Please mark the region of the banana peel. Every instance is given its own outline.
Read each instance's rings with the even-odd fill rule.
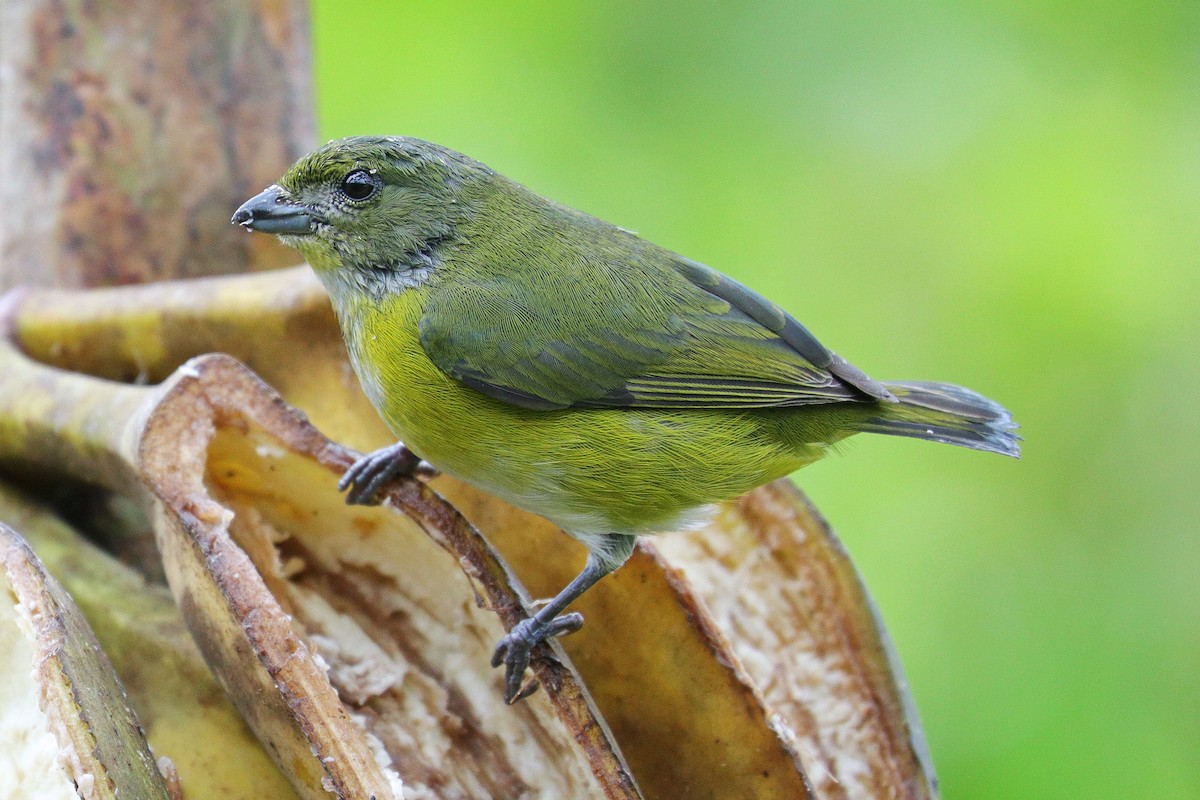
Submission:
[[[787,738],[797,749],[818,796],[825,798],[937,796],[933,765],[899,662],[876,607],[848,555],[824,518],[789,481],[777,481],[723,507],[716,522],[720,537],[694,531],[655,540],[665,560],[684,573],[722,631],[726,631],[733,648]],[[761,597],[772,598],[764,609]]]
[[[594,701],[647,797],[806,797],[936,797],[936,780],[897,664],[869,598],[832,532],[790,485],[781,481],[724,507],[708,529],[642,543],[631,562],[583,597],[578,607],[595,622],[561,643]],[[248,364],[327,433],[364,450],[390,442],[390,437],[356,386],[327,299],[307,268],[92,292],[32,291],[10,301],[14,337],[26,354],[59,367],[125,381],[159,381],[186,359],[208,349],[233,353]],[[583,558],[575,543],[548,524],[444,476],[432,485],[481,530],[534,596],[550,596],[574,574]],[[299,541],[304,537],[278,533],[279,513],[265,514],[270,538]],[[308,561],[304,552],[282,557],[282,574]],[[488,600],[512,624],[512,606]],[[231,492],[229,480],[213,482],[214,492]],[[287,598],[286,587],[274,580],[274,596]],[[555,684],[539,671],[538,678],[552,690]],[[244,547],[254,537],[240,534]]]
[[[46,571],[39,559],[13,529],[0,523],[0,655],[5,713],[0,721],[0,761],[2,797],[50,800],[113,800],[130,797],[148,800],[178,800],[178,784],[165,778],[147,744],[137,718],[129,706],[123,687],[84,619],[67,594]],[[170,760],[163,759],[164,771],[173,776]]]
[[[520,796],[533,790],[547,797],[637,797],[634,782],[577,679],[562,661],[543,660],[536,674],[550,691],[514,712],[503,704],[498,675],[470,666],[483,663],[502,627],[491,607],[513,624],[528,611],[501,562],[465,521],[427,488],[412,480],[391,489],[390,508],[346,507],[333,486],[355,455],[326,439],[241,365],[226,356],[203,356],[185,364],[184,377],[146,426],[141,449],[142,467],[164,506],[184,513],[160,515],[161,527],[178,532],[162,545],[168,575],[200,646],[219,675],[244,677],[263,665],[293,711],[305,711],[300,727],[310,739],[324,736],[325,759],[340,797],[399,796],[389,765],[420,791],[479,797]],[[228,609],[258,650],[254,661],[226,641],[229,627],[210,624]],[[363,763],[337,749],[357,732],[383,764]],[[256,692],[234,699],[245,714],[257,715]],[[212,408],[214,427],[199,425],[190,408]],[[355,766],[354,775],[331,774],[343,761]],[[250,715],[251,727],[268,732],[273,726]],[[205,560],[189,560],[183,551],[199,547]],[[454,555],[437,545],[454,542]],[[392,783],[379,783],[372,766]]]
[[[141,575],[93,545],[53,513],[9,487],[0,484],[0,522],[19,530],[48,570],[77,603],[116,670],[145,731],[145,736],[154,752],[170,754],[184,798],[219,800],[254,800],[265,797],[281,800],[297,797],[287,781],[254,738],[202,660],[166,587],[147,583]]]

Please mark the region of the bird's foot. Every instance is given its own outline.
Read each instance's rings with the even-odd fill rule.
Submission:
[[[499,642],[490,663],[496,668],[502,663],[506,666],[504,698],[507,703],[512,704],[531,695],[538,687],[537,680],[532,680],[523,687],[522,683],[525,671],[529,664],[532,649],[542,642],[550,638],[575,632],[583,626],[583,616],[577,611],[552,618],[547,622],[540,621],[536,615],[521,621]]]
[[[416,475],[432,477],[437,474],[436,469],[418,457],[402,443],[398,443],[372,452],[360,458],[344,473],[338,483],[338,491],[349,490],[346,496],[346,504],[373,505],[380,503],[380,494],[389,482],[398,477],[412,477]]]

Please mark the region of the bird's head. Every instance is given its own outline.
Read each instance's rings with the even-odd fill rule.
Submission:
[[[431,257],[431,252],[453,238],[456,224],[468,212],[473,191],[494,174],[488,168],[460,154],[425,141],[399,137],[354,137],[332,141],[298,160],[277,182],[243,204],[231,220],[251,230],[278,235],[285,243],[298,249],[319,274],[347,270],[372,274],[409,270]]]

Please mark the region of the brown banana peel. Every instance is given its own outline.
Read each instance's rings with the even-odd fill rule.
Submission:
[[[936,783],[899,669],[868,597],[832,532],[790,485],[781,481],[724,507],[707,529],[641,543],[631,562],[587,593],[577,605],[590,622],[561,643],[608,724],[646,797],[889,797],[936,798]],[[364,450],[388,443],[390,436],[356,386],[326,297],[306,267],[295,270],[87,292],[32,291],[9,302],[16,341],[31,357],[65,368],[121,380],[158,381],[190,356],[212,349],[229,352],[246,362],[327,433]],[[576,572],[584,557],[577,544],[545,522],[444,476],[432,485],[483,532],[534,596],[551,596]],[[231,471],[231,478],[210,480],[211,491],[235,509],[234,520],[255,518],[233,496],[256,497],[243,483],[270,479],[261,466]],[[274,500],[259,508],[268,532],[256,535],[230,527],[231,535],[253,554],[256,541],[279,537],[280,507]],[[322,514],[333,513],[340,500],[329,485],[266,491],[267,495],[299,493],[311,507],[320,493]],[[313,552],[286,550],[276,571],[282,574],[313,561]],[[231,433],[214,438],[214,453],[238,451],[235,464],[250,461]],[[510,626],[520,607],[488,598]],[[289,590],[266,570],[267,582],[287,607]],[[545,659],[535,659],[540,680],[554,690]],[[486,671],[486,656],[476,655],[462,668]],[[336,469],[349,463],[344,452],[322,462]],[[426,496],[424,487],[407,484],[396,490]],[[437,539],[446,528],[440,523],[425,527]],[[340,513],[372,520],[370,510]],[[360,596],[351,606],[372,604],[378,599]],[[264,545],[256,565],[272,556]],[[469,624],[457,636],[477,636]],[[293,532],[285,541],[310,541]],[[330,596],[345,600],[345,588]]]
[[[251,734],[201,658],[166,587],[147,583],[136,571],[120,563],[94,545],[43,506],[0,483],[0,522],[19,530],[45,566],[75,601],[115,668],[154,752],[170,755],[185,797],[215,800],[256,800],[265,797],[281,800],[296,797],[289,784]]]
[[[4,796],[64,800],[116,800],[127,797],[162,800],[179,797],[176,786],[168,783],[148,746],[120,682],[78,608],[15,530],[0,523],[0,671],[5,713],[0,721],[0,764]],[[163,759],[163,769],[173,775],[170,760]]]

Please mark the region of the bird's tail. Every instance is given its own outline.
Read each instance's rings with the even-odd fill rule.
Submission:
[[[878,403],[879,413],[863,421],[858,427],[861,431],[918,438],[1016,457],[1020,455],[1020,437],[1013,432],[1017,427],[1008,411],[997,403],[975,392],[956,385],[940,383],[886,383],[886,387],[894,394],[899,403]]]

